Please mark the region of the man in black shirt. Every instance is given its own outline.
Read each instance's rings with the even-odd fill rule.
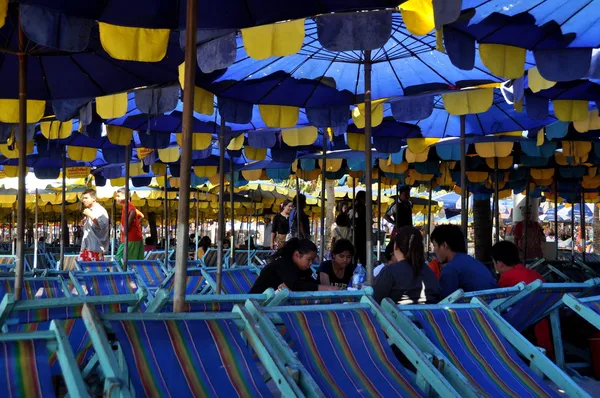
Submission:
[[[410,186],[402,186],[399,191],[399,201],[391,206],[387,211],[384,217],[387,222],[394,224],[395,228],[392,234],[394,236],[396,230],[406,226],[413,226],[412,213],[412,204],[410,201]]]

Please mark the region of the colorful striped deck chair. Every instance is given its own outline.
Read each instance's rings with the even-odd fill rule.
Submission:
[[[246,266],[250,266],[252,263],[252,258],[254,257],[256,250],[249,250],[240,249],[235,251],[235,256],[234,254],[233,262],[230,261],[230,267]]]
[[[186,263],[188,269],[194,268],[198,268],[203,266],[203,263],[199,260],[192,260],[188,259]],[[175,268],[176,261],[174,260],[170,260],[169,263],[169,269],[172,270]]]
[[[68,341],[65,337],[65,333],[61,326],[53,322],[48,331],[27,333],[14,333],[0,334],[0,376],[0,396],[8,398],[35,397],[50,397],[56,395],[56,388],[53,383],[51,368],[52,355],[59,364],[61,373],[70,396],[75,397],[90,397],[87,387],[77,366],[75,358]]]
[[[520,292],[500,303],[491,307],[496,310],[516,329],[520,332],[533,325],[550,314],[555,309],[561,305],[563,295],[570,293],[579,296],[590,291],[597,291],[598,287],[598,280],[590,280],[584,283],[543,283],[538,280],[529,284]]]
[[[240,308],[237,313],[216,314],[113,314],[98,316],[93,310],[85,307],[84,314],[103,374],[107,377],[130,383],[131,389],[135,396],[175,396],[179,398],[196,397],[236,396],[255,397],[273,396],[262,376],[249,348],[239,333],[242,332],[279,390],[284,397],[303,396],[283,363],[273,355],[272,350],[263,340],[249,314]],[[104,325],[111,331],[119,345],[129,378],[120,368],[116,357],[110,345]]]
[[[60,264],[60,256],[59,254],[55,254],[55,258],[57,263],[59,267],[59,269],[66,271],[76,270],[77,268],[76,264],[78,256],[79,255],[64,255],[64,264]]]
[[[544,355],[544,353],[530,343],[505,320],[482,301],[475,297],[472,304],[432,305],[402,305],[398,306],[389,299],[384,300],[382,307],[393,318],[396,325],[404,330],[422,351],[443,359],[444,366],[456,368],[478,389],[480,394],[487,397],[557,397],[562,396],[544,380],[544,376],[548,378],[569,396],[586,397],[588,396],[578,385]],[[407,312],[418,325],[420,329],[408,319]],[[527,358],[530,362],[529,367],[522,358]]]
[[[64,280],[60,277],[27,277],[23,279],[22,298],[31,300],[36,299],[52,298],[65,297],[69,297],[68,288]],[[14,293],[14,286],[15,278],[11,277],[0,277],[0,299],[9,293]]]
[[[373,296],[373,289],[366,286],[364,290],[349,291],[345,290],[341,291],[327,291],[305,292],[293,292],[287,289],[280,290],[274,295],[272,299],[268,300],[265,305],[269,306],[292,305],[336,304],[339,303],[353,303],[360,302],[364,296]]]
[[[9,271],[13,270],[16,265],[16,256],[12,255],[0,255],[0,270],[5,271]]]
[[[157,260],[164,263],[166,255],[164,250],[157,250],[155,251],[150,251],[146,254],[145,259],[146,260]]]
[[[120,267],[116,261],[76,261],[76,269],[79,271],[111,272],[118,272],[122,271]]]
[[[160,261],[154,260],[132,260],[128,261],[127,268],[128,271],[133,271],[137,273],[140,279],[151,292],[159,288],[166,278],[168,274],[168,272]]]
[[[222,286],[221,293],[226,294],[244,294],[248,293],[256,280],[260,272],[259,268],[252,266],[250,267],[238,267],[222,270]],[[216,290],[216,269],[203,269],[202,271],[207,281],[213,290]]]
[[[599,330],[600,330],[600,296],[596,296],[584,298],[577,298],[571,294],[566,294],[562,299],[563,303]]]
[[[142,306],[145,301],[148,294],[144,287],[140,285],[135,272],[113,272],[109,273],[81,272],[70,272],[69,279],[76,290],[78,295],[85,296],[107,296],[130,295],[136,295],[140,298],[137,305],[128,310],[135,311]]]
[[[259,266],[263,266],[268,264],[270,257],[271,257],[275,254],[275,250],[257,250],[254,254],[252,261],[255,265]]]
[[[514,295],[524,289],[526,285],[522,282],[512,287],[492,289],[472,292],[464,292],[464,289],[459,289],[443,300],[438,304],[463,303],[469,303],[472,299],[476,297],[485,302],[491,305],[498,303]]]
[[[188,268],[186,272],[186,290],[185,294],[190,295],[202,293],[206,291],[209,286],[205,279],[204,275],[200,267],[196,267],[192,268]],[[175,277],[175,273],[171,272],[163,282],[160,287],[162,289],[166,289],[172,295],[174,289]]]
[[[184,312],[219,312],[232,311],[236,304],[242,305],[248,300],[255,300],[263,305],[275,295],[275,291],[270,288],[262,294],[224,294],[214,295],[198,294],[186,295],[185,302]],[[146,312],[173,312],[173,293],[169,292],[165,289],[159,289],[153,300],[148,305]]]
[[[443,397],[475,396],[474,392],[464,380],[461,393],[450,384],[432,364],[401,331],[394,326],[371,298],[365,297],[360,304],[302,306],[262,307],[252,301],[246,303],[249,312],[254,316],[266,338],[281,358],[298,370],[301,387],[307,396],[342,397],[346,396],[391,397],[427,396],[434,391]],[[409,373],[395,357],[389,344],[394,344],[416,368],[417,374]],[[273,322],[283,322],[284,328],[280,332]]]
[[[209,248],[204,254],[200,261],[202,262],[202,266],[207,267],[217,267],[218,257],[218,249],[214,248]],[[223,266],[227,266],[230,254],[230,251],[226,250],[223,250]]]

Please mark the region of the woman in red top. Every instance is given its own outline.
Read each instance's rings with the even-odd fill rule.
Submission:
[[[143,216],[130,201],[125,201],[125,189],[122,188],[117,191],[117,200],[119,204],[123,206],[121,221],[121,243],[115,256],[115,260],[122,262],[123,257],[125,236],[124,233],[124,227],[127,221],[128,251],[128,260],[143,260],[145,255],[144,248],[143,236],[140,222]],[[128,205],[126,210],[125,208],[126,202]]]
[[[492,247],[491,255],[495,270],[500,276],[498,283],[499,288],[511,287],[523,282],[528,284],[537,280],[544,281],[542,275],[536,271],[525,267],[521,262],[519,254],[519,250],[516,245],[508,241],[500,241]],[[534,331],[538,346],[546,350],[548,357],[552,358],[554,354],[550,328],[548,319],[543,319],[535,325]]]
[[[531,210],[527,210],[523,213],[524,219],[516,223],[512,233],[515,239],[515,244],[519,249],[523,258],[524,259],[543,258],[542,244],[546,239],[543,230],[538,222],[531,220]],[[527,242],[525,242],[525,237],[527,237]],[[525,228],[527,228],[527,233],[525,232]]]

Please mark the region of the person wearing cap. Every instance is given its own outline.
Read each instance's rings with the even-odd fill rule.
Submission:
[[[384,219],[395,226],[392,232],[392,237],[394,237],[397,229],[407,226],[413,226],[412,211],[412,204],[410,200],[410,186],[404,186],[399,189],[399,200],[390,207],[386,212]]]

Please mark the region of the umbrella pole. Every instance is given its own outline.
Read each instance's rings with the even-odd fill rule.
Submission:
[[[373,246],[372,237],[373,210],[372,201],[372,164],[371,137],[372,133],[371,124],[372,111],[371,106],[371,74],[372,70],[371,59],[371,51],[367,49],[364,53],[365,59],[364,70],[365,68],[365,92],[364,96],[365,102],[365,150],[366,172],[365,178],[366,190],[366,273],[366,285],[373,285],[373,267],[372,250]]]
[[[572,199],[571,204],[572,202],[571,213],[571,261],[572,265],[574,263],[575,255],[575,221],[574,208],[576,201],[576,194],[575,185],[573,182],[572,187]]]
[[[581,198],[580,215],[581,229],[581,233],[582,239],[581,237],[582,247],[582,260],[585,264],[586,244],[586,232],[585,228],[586,224],[585,219],[585,208],[586,210],[585,199],[584,194],[582,189]]]
[[[496,223],[495,240],[497,244],[500,240],[500,223],[499,200],[499,194],[498,171],[498,159],[496,156],[494,159],[495,164],[494,165],[494,191],[495,189],[494,196],[494,206],[495,210],[494,215]]]
[[[129,252],[128,248],[129,238],[129,208],[130,198],[129,193],[130,166],[131,154],[131,144],[128,144],[125,148],[125,199],[123,207],[123,218],[125,221],[123,226],[124,236],[123,256],[122,261],[122,267],[124,271],[127,271],[128,260]]]
[[[236,241],[235,236],[235,225],[234,202],[234,167],[233,158],[231,155],[230,160],[230,192],[231,214],[231,233],[232,231],[230,246],[230,250],[231,254],[230,259],[234,260],[235,254],[235,245]],[[240,224],[240,229],[242,226]]]
[[[526,195],[525,216],[529,213],[529,217],[532,217],[532,213],[529,208],[530,206],[530,173],[528,169],[526,179]],[[526,216],[525,220],[524,243],[525,241],[524,252],[524,261],[526,264],[528,257],[528,227],[529,221]]]
[[[114,257],[115,241],[117,237],[116,222],[116,201],[113,194],[111,212],[112,212],[111,216],[112,222],[111,230],[112,234],[111,243],[111,259],[115,258]]]
[[[9,233],[11,244],[11,253],[14,257],[15,253],[15,245],[14,234],[15,214],[15,206],[14,203],[11,209],[11,218],[10,229]]]
[[[169,248],[170,244],[169,225],[169,210],[168,189],[167,184],[168,176],[165,164],[164,185],[163,189],[164,195],[164,213],[163,217],[164,225],[164,239],[165,243],[164,246],[165,254],[164,265],[167,270],[168,268]]]
[[[64,147],[62,157],[62,170],[61,203],[61,217],[59,233],[60,233],[60,267],[64,269],[65,245],[64,236],[65,238],[65,229],[67,228],[66,211],[66,147]]]
[[[355,235],[356,225],[356,206],[355,208],[356,202],[356,198],[355,200],[356,194],[356,178],[352,177],[353,184],[352,189],[352,208],[353,212],[352,221],[352,232],[353,230],[352,237],[352,242],[355,247],[356,247]]]
[[[36,187],[35,194],[35,200],[34,223],[34,261],[33,268],[37,270],[38,262],[38,241],[39,237],[38,228],[38,190]]]
[[[381,204],[381,191],[382,193],[381,184],[381,174],[382,174],[381,170],[378,170],[378,185],[377,208],[377,216],[378,214],[377,223],[378,228],[377,233],[377,263],[379,264],[381,260],[381,239],[380,239],[382,228]]]
[[[558,216],[557,212],[558,200],[558,182],[556,179],[554,185],[555,185],[554,206],[554,221],[555,243],[555,252],[556,258],[554,259],[558,260],[559,256],[559,248],[558,227]]]
[[[320,244],[321,248],[319,258],[321,263],[323,262],[325,255],[325,250],[326,246],[325,241],[325,212],[326,202],[325,198],[326,190],[326,172],[327,150],[327,132],[326,129],[323,133],[323,152],[322,156],[321,179],[321,205],[320,214],[321,218],[320,223]]]
[[[298,173],[296,170],[296,214],[297,228],[297,232],[298,238],[300,238],[301,228],[300,206],[300,190]]]
[[[394,200],[395,202],[395,207],[396,213],[394,216],[394,230],[395,228],[397,233],[397,229],[400,211],[399,205],[400,201],[399,197],[400,197],[400,183],[396,184],[396,195]]]
[[[201,189],[197,189],[196,196],[196,209],[195,226],[196,224],[195,233],[195,252],[194,257],[197,262],[198,259],[198,254],[199,238],[200,230],[199,226],[200,226],[199,212],[200,190]]]
[[[19,150],[18,173],[18,192],[17,215],[17,262],[14,286],[14,290],[15,300],[19,300],[21,297],[25,260],[25,233],[26,211],[26,186],[25,182],[27,146],[27,74],[27,56],[25,53],[25,35],[21,27],[21,22],[19,18],[18,34],[19,44],[18,64],[19,62],[19,129],[18,144]]]
[[[429,253],[430,244],[431,224],[431,212],[432,192],[433,180],[429,180],[429,191],[428,212],[427,233],[427,242],[426,253]]]
[[[460,164],[461,172],[460,176],[461,192],[461,224],[463,232],[466,242],[468,242],[468,211],[464,211],[467,209],[468,194],[467,196],[466,165],[466,116],[461,114],[460,119],[460,143],[461,155]]]
[[[219,206],[218,215],[217,258],[216,290],[216,294],[220,294],[221,288],[223,261],[223,242],[226,236],[225,229],[225,211],[224,207],[225,183],[225,120],[221,116],[221,121],[219,138]],[[232,220],[233,218],[233,202],[231,202],[232,210]]]

